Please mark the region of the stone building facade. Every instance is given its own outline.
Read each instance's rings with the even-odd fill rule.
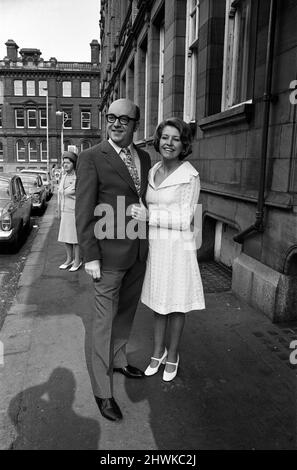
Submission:
[[[141,107],[141,122],[136,141],[150,152],[154,160],[159,159],[152,147],[152,135],[158,122],[173,115],[180,117],[191,124],[194,136],[193,152],[190,159],[199,172],[201,180],[201,200],[203,207],[203,243],[198,255],[200,260],[213,258],[233,269],[232,286],[235,293],[266,314],[275,322],[297,319],[297,208],[296,122],[297,102],[296,97],[297,11],[297,3],[291,0],[101,0],[102,93],[101,109],[104,115],[110,102],[118,97],[129,97]]]
[[[64,150],[68,148],[79,151],[98,143],[101,137],[100,128],[99,96],[100,90],[100,47],[97,40],[93,40],[90,45],[91,62],[59,62],[55,57],[46,62],[42,57],[40,49],[21,49],[18,55],[18,45],[12,40],[7,40],[6,45],[8,54],[0,62],[0,171],[13,171],[23,168],[42,168],[51,167],[54,162],[59,165],[62,149],[62,139]],[[49,151],[47,155],[47,142]]]

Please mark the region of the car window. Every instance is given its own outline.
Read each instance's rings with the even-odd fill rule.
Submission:
[[[16,179],[14,179],[13,182],[13,195],[17,198],[15,199],[20,200],[21,195],[20,194],[20,190]]]
[[[0,180],[0,199],[10,199],[11,195],[10,194],[10,186],[9,182],[4,180]]]
[[[19,190],[21,198],[23,198],[25,195],[26,194],[23,187],[21,179],[17,179],[17,183],[19,187]]]

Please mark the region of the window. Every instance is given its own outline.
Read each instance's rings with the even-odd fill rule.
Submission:
[[[40,146],[40,151],[41,161],[47,161],[47,143],[44,139],[44,141],[41,141]]]
[[[67,151],[69,150],[69,147],[71,147],[71,141],[69,140],[64,140],[64,150]]]
[[[91,143],[88,141],[82,141],[81,146],[81,151],[87,150],[87,149],[91,147]]]
[[[47,81],[40,81],[38,82],[39,90],[39,96],[46,96],[47,94],[47,90],[44,90],[44,88],[47,88]]]
[[[62,110],[64,111],[63,128],[66,129],[72,129],[72,111],[70,110]]]
[[[0,108],[0,128],[2,128],[2,108]]]
[[[28,124],[28,128],[35,128],[37,127],[37,123],[36,110],[28,110],[27,113]]]
[[[0,140],[0,161],[3,161],[3,144]]]
[[[163,112],[164,90],[164,59],[165,37],[165,29],[163,24],[160,28],[159,37],[159,84],[158,105],[158,122],[161,122],[163,119]]]
[[[88,111],[82,111],[81,114],[81,128],[84,129],[90,129],[91,127],[91,113]]]
[[[39,112],[39,124],[40,128],[46,128],[47,126],[47,120],[46,109],[40,109]]]
[[[27,96],[35,96],[35,81],[30,80],[26,82],[26,86]]]
[[[189,122],[195,120],[196,116],[196,108],[197,86],[198,81],[197,77],[198,69],[198,41],[199,19],[199,0],[187,0],[187,14],[186,37],[186,51],[185,78],[184,101],[184,121]]]
[[[21,80],[14,80],[14,95],[17,96],[23,96],[23,81]]]
[[[70,81],[64,81],[63,84],[63,97],[71,97],[72,95],[72,89],[71,85],[72,85]]]
[[[90,97],[90,82],[81,82],[81,97]]]
[[[26,160],[26,156],[25,145],[23,141],[24,140],[19,140],[16,142],[16,146],[17,160],[20,161],[24,161]]]
[[[37,161],[37,146],[35,141],[31,140],[30,142],[29,140],[28,147],[29,161]]]
[[[248,64],[250,45],[251,11],[251,0],[226,0],[225,34],[224,53],[223,76],[222,99],[222,111],[247,100],[248,100],[247,92],[248,80]]]
[[[16,128],[24,128],[25,126],[25,113],[24,109],[19,109],[15,110],[15,122]]]

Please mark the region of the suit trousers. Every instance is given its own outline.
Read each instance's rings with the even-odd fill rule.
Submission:
[[[140,296],[145,273],[146,263],[137,260],[129,269],[125,270],[107,269],[103,268],[101,272],[101,277],[98,282],[94,282],[95,292],[95,315],[93,320],[92,341],[92,370],[94,382],[94,394],[99,397],[104,398],[109,398],[113,396],[113,367],[123,367],[127,365],[126,348]]]

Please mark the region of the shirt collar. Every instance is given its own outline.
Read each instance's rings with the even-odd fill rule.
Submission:
[[[119,155],[122,150],[122,148],[120,147],[112,141],[113,140],[109,138],[108,141],[110,144],[115,150]],[[133,149],[132,151],[132,144],[130,144],[127,148],[129,149],[132,154]]]

